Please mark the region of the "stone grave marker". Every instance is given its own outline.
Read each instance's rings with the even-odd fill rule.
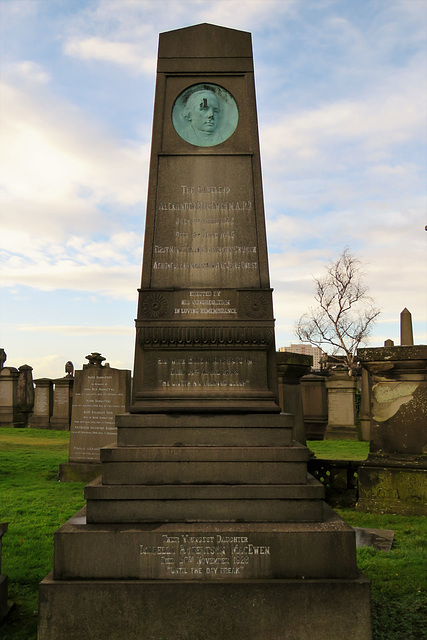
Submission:
[[[67,375],[67,376],[53,380],[54,384],[54,395],[53,412],[50,421],[50,428],[56,430],[64,430],[68,431],[70,428],[74,378]]]
[[[341,369],[337,368],[326,381],[326,385],[328,396],[328,423],[324,435],[324,439],[341,439],[358,440],[359,436],[356,424],[355,391],[355,382],[354,378],[349,376],[347,368]]]
[[[53,410],[53,380],[46,378],[40,378],[35,380],[34,379],[35,389],[34,411],[29,420],[29,427],[31,428],[50,429],[50,420]]]
[[[101,448],[102,475],[86,487],[87,507],[55,533],[54,571],[40,585],[39,640],[112,640],[116,638],[180,640],[268,640],[283,637],[311,640],[370,640],[369,583],[356,568],[355,532],[323,503],[324,487],[307,474],[308,448],[292,440],[292,416],[281,412],[278,401],[272,294],[269,281],[255,97],[251,36],[245,32],[204,24],[160,34],[142,279],[136,325],[133,397],[129,412],[116,417],[117,445]]]
[[[121,370],[101,364],[105,359],[99,353],[94,353],[87,357],[89,364],[83,365],[83,369],[75,371],[69,450],[69,462],[60,465],[59,476],[61,481],[75,480],[88,481],[100,474],[100,448],[110,444],[115,444],[117,439],[117,430],[115,424],[116,415],[126,412],[130,405],[131,375],[130,370]]]

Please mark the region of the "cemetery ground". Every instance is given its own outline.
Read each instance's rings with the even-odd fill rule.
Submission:
[[[83,491],[84,483],[61,483],[57,481],[58,465],[68,460],[69,432],[2,428],[0,432],[0,521],[9,522],[9,528],[3,539],[2,573],[9,576],[9,599],[15,602],[14,608],[0,626],[0,637],[4,640],[36,640],[37,633],[38,584],[53,567],[53,534],[65,521],[84,505]],[[427,580],[426,561],[427,525],[426,518],[360,513],[352,509],[336,510],[352,526],[380,529],[391,529],[396,533],[391,552],[375,550],[372,546],[358,549],[358,565],[372,582],[372,606],[373,640],[421,640],[427,638]],[[349,441],[317,441],[308,443],[309,448],[320,458],[360,460],[367,457],[368,443]]]

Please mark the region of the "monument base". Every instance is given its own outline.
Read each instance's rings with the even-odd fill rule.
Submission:
[[[101,463],[79,462],[70,462],[66,463],[59,464],[58,480],[62,482],[83,482],[88,483],[96,479],[102,472],[102,467]]]
[[[368,463],[358,468],[358,479],[359,499],[356,507],[358,511],[378,513],[378,512],[405,515],[413,515],[418,516],[427,515],[427,469],[420,466],[410,467],[406,464],[388,466],[384,462],[380,467]]]
[[[362,574],[354,580],[277,580],[205,582],[201,581],[93,581],[55,581],[50,573],[41,583],[39,589],[39,610],[40,620],[38,640],[135,640],[233,640],[341,640],[346,637],[352,640],[371,640],[370,609],[370,583]]]

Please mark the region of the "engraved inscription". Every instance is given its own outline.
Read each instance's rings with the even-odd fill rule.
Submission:
[[[187,356],[176,358],[157,358],[157,364],[159,368],[158,377],[161,387],[170,387],[191,388],[198,387],[246,387],[250,385],[250,370],[253,365],[253,358],[236,356],[223,356],[205,357]]]
[[[228,163],[234,167],[234,171],[226,171],[220,157],[189,157],[178,162],[176,158],[161,159],[162,169],[159,173],[159,181],[156,204],[156,223],[154,231],[151,266],[153,286],[167,286],[187,288],[204,286],[211,287],[227,286],[231,279],[236,286],[259,287],[259,262],[254,199],[252,184],[241,181],[242,172],[248,170],[249,158],[230,158]],[[208,182],[209,176],[214,176],[216,181]]]
[[[89,367],[76,373],[75,389],[73,401],[70,440],[70,461],[86,461],[99,462],[99,448],[115,441],[117,432],[115,421],[116,415],[126,411],[128,387],[127,377],[129,372],[115,369]]]
[[[224,297],[224,292],[216,290],[200,290],[194,291],[190,290],[189,292],[183,292],[180,302],[180,306],[175,308],[174,315],[182,315],[190,317],[198,316],[202,317],[211,316],[237,316],[237,310],[235,300],[228,297]]]
[[[209,535],[199,535],[183,534],[175,535],[163,534],[160,544],[147,545],[140,544],[139,549],[140,561],[142,568],[150,563],[154,565],[154,570],[160,577],[181,578],[204,578],[211,579],[229,577],[241,578],[250,577],[256,573],[260,568],[264,569],[270,565],[271,553],[270,545],[257,543],[251,540],[250,536],[218,533]]]

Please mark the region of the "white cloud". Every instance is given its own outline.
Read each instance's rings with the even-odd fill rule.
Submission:
[[[63,334],[64,337],[72,335],[84,336],[91,335],[134,335],[135,331],[134,327],[130,326],[95,326],[59,325],[45,325],[41,326],[35,325],[24,325],[17,325],[17,331],[36,333],[48,333]]]
[[[77,57],[84,60],[92,59],[115,63],[132,69],[139,73],[155,74],[156,60],[155,56],[149,57],[144,57],[140,47],[132,43],[111,41],[98,37],[92,37],[83,39],[73,38],[68,40],[64,46],[64,53],[68,55]]]

